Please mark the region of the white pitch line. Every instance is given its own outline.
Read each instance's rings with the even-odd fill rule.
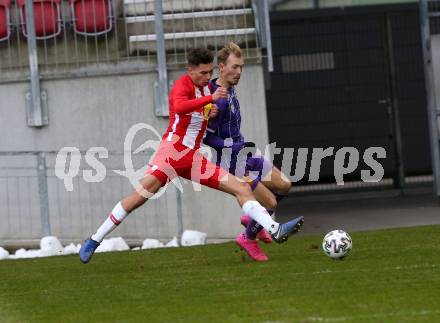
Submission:
[[[319,317],[321,316],[313,317],[308,317],[300,322],[337,322],[350,321],[358,319],[379,318],[391,317],[406,316],[420,316],[435,315],[440,314],[440,310],[422,310],[420,311],[405,311],[389,313],[382,313],[367,315],[369,314],[363,315],[344,316],[336,317]]]
[[[359,269],[355,269],[351,270],[352,269],[342,270],[334,270],[328,269],[319,271],[311,272],[298,272],[286,273],[289,275],[310,275],[329,274],[336,273],[359,272],[371,272],[372,270],[373,269],[369,268],[364,270]],[[422,265],[400,266],[390,267],[386,267],[378,268],[378,271],[386,271],[401,270],[405,270],[424,269],[439,268],[439,266],[435,264],[422,264]]]

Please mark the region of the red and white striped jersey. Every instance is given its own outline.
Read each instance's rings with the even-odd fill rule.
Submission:
[[[176,81],[171,90],[169,96],[169,125],[162,139],[163,141],[174,142],[174,145],[187,147],[193,149],[198,149],[206,131],[208,117],[207,116],[211,107],[212,97],[210,90],[208,86],[202,88],[195,85],[189,75],[185,74]]]

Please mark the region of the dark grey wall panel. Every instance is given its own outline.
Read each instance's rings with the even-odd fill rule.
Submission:
[[[383,146],[387,151],[387,160],[383,162],[387,176],[393,176],[395,172],[394,159],[394,140],[390,126],[391,122],[388,106],[382,101],[392,96],[391,85],[391,62],[396,72],[394,80],[396,92],[394,99],[398,104],[403,148],[403,159],[406,175],[431,173],[423,65],[417,4],[349,8],[344,10],[332,9],[284,12],[272,12],[271,17],[272,39],[274,59],[274,72],[268,75],[266,94],[270,140],[277,143],[278,147],[334,147],[351,146],[357,147],[361,153],[370,146]],[[323,161],[321,176],[325,181],[333,177],[333,159],[329,158]],[[387,59],[387,49],[391,44],[394,54],[391,60]],[[391,38],[387,37],[386,19],[390,21]],[[352,178],[358,180],[361,172],[356,172]],[[275,159],[279,167],[282,160]]]

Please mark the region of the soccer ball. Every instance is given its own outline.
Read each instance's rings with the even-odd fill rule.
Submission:
[[[336,259],[341,259],[347,255],[351,251],[352,247],[352,240],[348,233],[342,230],[333,230],[325,235],[322,246],[325,254],[331,258]]]

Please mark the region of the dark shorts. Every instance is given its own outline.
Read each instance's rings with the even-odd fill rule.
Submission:
[[[220,158],[217,159],[217,164],[227,170],[232,174],[239,178],[245,177],[251,186],[254,191],[259,182],[268,174],[269,174],[273,166],[274,165],[262,156],[254,155],[246,157],[247,156],[242,156],[232,155],[229,162],[224,160]]]
[[[274,165],[262,156],[256,156],[254,157],[248,157],[246,163],[245,174],[251,181],[250,185],[254,191],[259,182],[269,174],[273,166]]]

